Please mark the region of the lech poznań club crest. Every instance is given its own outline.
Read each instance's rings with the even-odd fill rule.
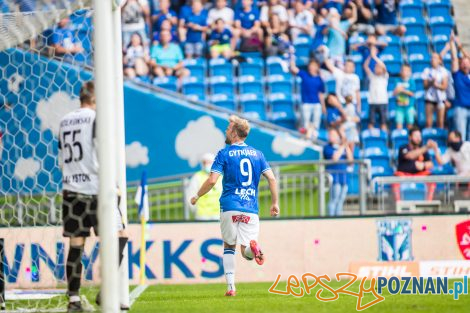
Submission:
[[[384,220],[377,221],[378,234],[379,252],[378,261],[410,261],[413,259],[411,238],[412,232],[411,226],[412,222],[408,219],[388,219]]]
[[[467,220],[467,221],[460,223],[456,225],[456,235],[457,243],[463,256],[466,260],[470,260],[470,220]]]

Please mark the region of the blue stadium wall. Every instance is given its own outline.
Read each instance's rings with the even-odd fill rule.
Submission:
[[[0,186],[3,194],[14,193],[41,193],[47,191],[55,191],[60,189],[61,175],[57,162],[57,139],[58,123],[63,115],[77,107],[79,103],[77,97],[82,81],[92,78],[90,73],[78,67],[62,63],[18,50],[11,50],[0,53],[0,130],[3,134],[3,148],[0,152]],[[139,181],[142,171],[146,171],[149,179],[169,176],[193,172],[199,168],[199,160],[202,154],[208,152],[216,153],[219,149],[224,147],[224,132],[227,125],[227,113],[213,110],[209,110],[205,107],[165,93],[158,93],[148,88],[126,82],[125,90],[126,148],[128,181]],[[247,143],[261,150],[269,161],[315,160],[319,158],[319,150],[280,128],[267,128],[255,121]]]

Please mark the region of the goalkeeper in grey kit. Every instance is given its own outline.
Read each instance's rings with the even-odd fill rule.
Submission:
[[[97,150],[95,135],[95,128],[96,107],[94,89],[94,83],[90,81],[84,83],[80,91],[80,108],[69,113],[62,118],[59,130],[59,163],[62,169],[63,181],[63,203],[62,207],[63,225],[63,235],[70,238],[68,255],[66,264],[67,284],[67,292],[69,299],[68,312],[83,312],[79,294],[82,272],[82,256],[86,238],[90,236],[90,228],[94,229],[95,235],[98,235],[97,200],[99,182]],[[122,216],[120,210],[116,207],[116,229],[119,234],[119,264],[121,264],[123,253],[128,240]],[[100,305],[100,293],[95,301]],[[121,310],[129,308],[121,305]]]

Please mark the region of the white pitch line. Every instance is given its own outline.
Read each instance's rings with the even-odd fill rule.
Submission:
[[[133,289],[129,296],[130,303],[130,307],[132,307],[132,306],[139,297],[148,287],[147,285],[140,285]]]

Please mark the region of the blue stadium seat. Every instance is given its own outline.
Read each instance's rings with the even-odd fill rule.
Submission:
[[[226,77],[228,79],[232,79],[234,76],[234,67],[232,63],[224,59],[220,58],[216,59],[211,59],[209,62],[209,73],[211,77],[215,77],[220,76]]]
[[[231,80],[224,76],[216,76],[211,78],[210,87],[211,85],[211,92],[213,95],[218,94],[224,94],[231,98],[234,98],[235,92],[235,83]]]
[[[429,62],[426,60],[421,60],[417,59],[419,60],[410,60],[409,63],[414,74],[422,73],[423,72],[425,68],[429,67]]]
[[[385,167],[390,166],[390,157],[387,148],[382,146],[383,147],[370,147],[365,149],[363,153],[363,157],[370,160],[372,166],[381,166]]]
[[[292,98],[293,90],[293,85],[292,81],[284,80],[280,81],[268,81],[268,89],[270,94],[284,94],[287,99],[291,99]]]
[[[453,23],[448,21],[441,17],[435,17],[430,19],[430,28],[432,36],[443,35],[450,37],[450,34],[453,28]]]
[[[249,117],[257,119],[266,120],[265,105],[265,101],[259,95],[255,94],[245,94],[240,96],[240,103],[242,111]]]
[[[236,111],[236,106],[235,102],[233,98],[228,96],[225,94],[215,94],[211,96],[211,103],[219,107],[225,108],[231,110]]]
[[[425,104],[424,95],[420,95],[422,96],[416,96],[415,106],[418,113],[419,112],[425,112]],[[424,127],[425,123],[425,114],[417,114],[417,120],[418,126],[423,127]]]
[[[336,90],[336,80],[334,79],[328,79],[330,80],[325,80],[325,87],[326,93],[334,93]]]
[[[295,129],[296,123],[296,118],[294,110],[294,104],[293,100],[285,99],[274,99],[270,95],[269,104],[271,108],[271,112],[270,121],[282,127],[290,129]]]
[[[370,148],[374,148],[376,147],[386,149],[387,147],[387,133],[379,129],[375,128],[373,129],[367,129],[363,131],[362,130],[361,137],[364,149]]]
[[[387,166],[371,166],[371,178],[389,176],[393,176],[394,172],[393,168],[389,165]]]
[[[391,136],[391,141],[393,149],[397,149],[403,145],[407,144],[408,142],[408,133],[407,129],[403,128],[405,129],[396,129],[392,131]]]
[[[246,62],[242,62],[239,66],[239,76],[252,76],[257,80],[261,80],[263,76],[264,68],[264,63],[262,59],[255,58],[248,58]]]
[[[451,8],[451,4],[447,2],[442,2],[432,1],[427,3],[427,8],[428,14],[430,18],[437,17],[443,17],[447,19],[451,18],[451,14],[450,10]]]
[[[427,191],[426,184],[422,183],[401,183],[400,186],[401,199],[403,200],[416,201],[425,200],[426,198]]]
[[[242,94],[252,94],[250,93],[259,94],[263,94],[264,92],[264,86],[261,80],[256,78],[255,76],[247,75],[243,76],[241,76],[238,81],[239,85],[239,93]]]
[[[412,42],[406,42],[405,45],[407,51],[407,55],[410,56],[416,56],[416,57],[420,55],[422,57],[419,59],[430,61],[430,55],[428,42],[418,41],[419,42],[414,41],[410,41]]]
[[[266,60],[266,64],[267,74],[268,76],[273,75],[280,75],[284,76],[286,75],[290,75],[289,68],[287,62],[279,57],[268,57]]]
[[[206,63],[205,59],[199,58],[197,59],[186,59],[182,62],[184,62],[185,69],[186,68],[190,71],[190,75],[191,77],[195,77],[199,79],[204,79],[206,75]]]
[[[445,147],[447,143],[447,141],[448,131],[444,129],[434,128],[424,128],[422,132],[423,139],[423,143],[427,143],[427,140],[432,140],[436,141],[439,147]]]
[[[182,86],[182,93],[192,100],[201,101],[205,101],[206,97],[206,89],[205,84],[197,80],[196,77],[189,77],[184,80]]]
[[[391,54],[382,54],[381,53],[380,58],[384,63],[385,64],[390,75],[399,75],[402,63],[402,59],[400,54],[395,56]]]
[[[389,45],[387,47],[393,46],[397,46],[400,47],[401,45],[401,39],[399,36],[392,34],[388,33],[385,35],[379,36],[378,39],[379,42],[385,42]]]
[[[361,91],[361,120],[368,120],[369,116],[369,106],[367,94],[368,93],[367,91],[363,91],[362,93]]]
[[[355,195],[355,196],[359,195],[359,185],[360,187],[359,178],[359,166],[360,165],[356,164],[353,166],[349,166],[347,169],[347,179],[348,191],[348,195]]]
[[[295,53],[297,66],[301,66],[302,67],[308,64],[310,57],[311,41],[312,41],[310,37],[308,36],[299,36],[294,42],[293,44],[295,49]]]
[[[423,38],[426,36],[426,29],[424,24],[416,23],[417,24],[412,23],[410,24],[405,25],[407,30],[405,35],[408,36],[417,36]]]
[[[154,85],[164,89],[169,90],[175,92],[177,92],[178,87],[177,86],[177,80],[175,77],[171,76],[169,77],[158,77],[154,78],[152,82],[153,84]]]
[[[411,17],[422,16],[424,5],[420,2],[405,1],[401,1],[400,3],[400,7],[401,17],[404,18]]]

